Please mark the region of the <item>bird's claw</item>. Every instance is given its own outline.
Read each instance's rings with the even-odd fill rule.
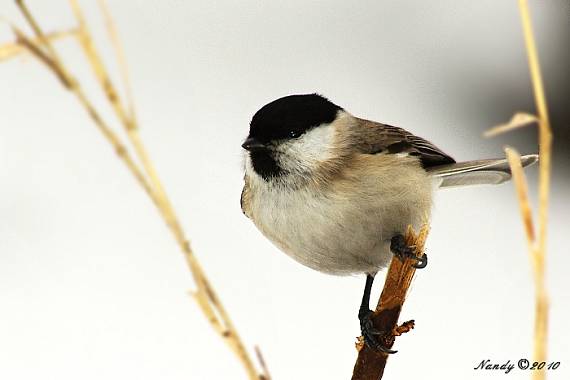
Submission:
[[[416,261],[412,266],[417,269],[421,269],[427,266],[428,259],[426,254],[424,252],[419,258],[415,253],[415,245],[407,245],[404,236],[400,234],[396,234],[398,235],[393,236],[391,240],[390,249],[396,257],[402,261],[407,258]]]
[[[393,354],[397,352],[396,350],[392,350],[388,348],[377,339],[384,337],[388,334],[384,331],[379,330],[374,327],[373,322],[371,318],[373,313],[371,310],[364,310],[359,313],[359,317],[361,329],[361,333],[365,343],[369,347],[374,350],[388,354]]]
[[[424,252],[421,257],[414,256],[414,258],[413,259],[417,261],[417,262],[412,265],[414,268],[419,269],[425,268],[427,266],[428,260],[427,256]]]

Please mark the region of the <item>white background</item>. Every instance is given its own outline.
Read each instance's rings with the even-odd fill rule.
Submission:
[[[501,156],[501,143],[481,138],[481,130],[503,121],[533,101],[516,1],[363,1],[357,9],[349,2],[159,1],[110,1],[125,48],[133,84],[141,132],[194,249],[249,348],[259,344],[275,379],[349,379],[356,355],[353,343],[359,332],[357,313],[365,278],[327,276],[302,267],[274,248],[240,212],[242,142],[252,114],[266,102],[287,94],[318,91],[356,115],[401,126],[431,140],[458,160]],[[245,379],[240,364],[217,337],[188,293],[194,286],[184,260],[155,209],[77,103],[41,65],[27,55],[0,64],[0,379]],[[416,277],[401,319],[415,319],[418,327],[395,343],[400,352],[389,359],[385,378],[468,379],[501,378],[505,375],[472,370],[484,358],[499,363],[531,356],[534,305],[532,275],[513,185],[452,190],[438,194],[428,246],[430,265]],[[551,379],[567,379],[570,375],[568,276],[570,261],[566,237],[570,212],[567,169],[556,163],[553,181],[547,284],[551,297],[549,360],[563,362]],[[570,18],[568,2],[532,2],[545,72],[568,75],[556,58],[562,45],[554,25]],[[71,28],[75,24],[66,1],[28,2],[46,31]],[[67,39],[56,45],[98,105],[106,106],[76,41]],[[116,66],[95,1],[84,1],[86,14],[109,66],[116,74]],[[12,2],[1,0],[0,14],[26,27]],[[0,27],[0,42],[14,39],[7,26]],[[501,106],[500,99],[524,99],[515,105]],[[514,370],[508,378],[528,378],[529,374]],[[528,154],[537,148],[522,141],[520,148]],[[382,277],[378,276],[373,298],[377,299]],[[535,182],[537,169],[528,170],[530,180]],[[118,126],[109,109],[103,111]]]

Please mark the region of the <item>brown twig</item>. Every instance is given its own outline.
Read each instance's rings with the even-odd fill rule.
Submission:
[[[141,167],[132,159],[126,146],[107,124],[82,90],[79,84],[66,67],[51,44],[51,40],[45,35],[27,7],[23,0],[15,0],[26,20],[36,34],[37,43],[27,37],[19,29],[14,29],[18,39],[23,45],[59,78],[63,85],[75,95],[107,140],[115,149],[119,157],[142,186],[157,208],[182,250],[197,287],[193,295],[203,312],[214,328],[241,361],[250,379],[255,380],[263,378],[258,373],[228,314],[195,256],[142,142],[133,112],[126,112],[121,99],[112,82],[94,45],[79,5],[75,0],[70,0],[71,6],[79,25],[79,38],[85,54],[106,97],[125,129],[130,143],[142,165]],[[111,18],[107,18],[108,26]]]
[[[398,319],[405,300],[407,292],[415,272],[413,265],[414,261],[409,259],[404,261],[394,258],[391,263],[387,274],[383,290],[372,318],[376,329],[383,331],[388,331],[392,332],[382,340],[384,345],[389,348],[393,345],[395,337],[412,329],[415,321],[410,321],[398,326]],[[374,350],[363,344],[357,344],[358,356],[353,372],[352,380],[376,380],[382,378],[388,355]],[[415,251],[418,256],[423,252],[429,229],[426,224],[417,235],[410,226],[406,234],[406,241],[409,246],[415,246]]]

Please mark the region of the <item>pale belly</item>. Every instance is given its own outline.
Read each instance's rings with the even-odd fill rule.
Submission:
[[[365,177],[356,184],[331,188],[321,192],[306,189],[285,191],[270,188],[260,189],[252,196],[252,219],[261,232],[279,248],[298,262],[313,269],[330,274],[343,275],[358,273],[374,273],[388,265],[392,257],[389,247],[391,238],[396,234],[404,232],[409,224],[417,228],[428,220],[431,206],[432,188],[431,181],[422,169],[413,167],[417,175],[408,175],[404,173],[385,182],[370,176]]]

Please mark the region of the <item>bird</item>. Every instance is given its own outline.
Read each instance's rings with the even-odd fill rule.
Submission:
[[[362,335],[366,344],[373,349],[389,354],[397,352],[380,344],[378,336],[384,333],[375,329],[371,321],[370,294],[375,275],[388,266],[393,257],[413,259],[416,269],[427,266],[427,254],[417,258],[412,248],[406,245],[404,235],[409,225],[418,230],[429,218],[436,189],[488,184],[500,184],[510,179],[511,171],[506,159],[488,159],[459,162],[427,140],[398,127],[357,117],[318,93],[289,95],[275,100],[261,107],[252,117],[248,135],[242,145],[244,151],[244,185],[240,200],[242,211],[265,237],[286,254],[301,264],[318,271],[334,275],[366,274],[366,282],[358,315]],[[532,154],[521,157],[523,168],[538,162],[538,155]]]

